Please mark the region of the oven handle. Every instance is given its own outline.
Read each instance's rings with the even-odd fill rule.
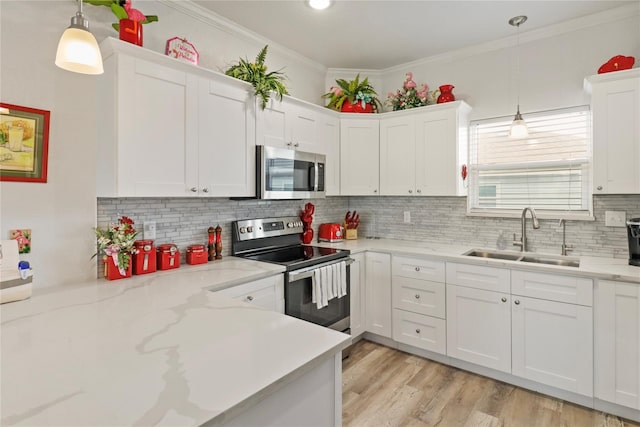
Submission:
[[[355,262],[355,260],[351,258],[347,258],[345,259],[341,259],[337,261],[332,261],[316,265],[299,270],[288,273],[289,282],[292,282],[312,277],[314,271],[320,268],[338,263],[344,261],[346,264],[348,266]]]

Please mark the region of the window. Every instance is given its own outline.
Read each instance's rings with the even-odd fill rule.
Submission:
[[[519,215],[523,208],[529,206],[535,208],[539,216],[555,218],[590,218],[592,214],[590,177],[592,160],[590,130],[590,113],[587,106],[529,114],[525,117],[529,130],[529,136],[522,139],[511,139],[508,135],[512,117],[472,121],[469,148],[469,168],[468,213],[472,215],[499,216],[510,216]]]

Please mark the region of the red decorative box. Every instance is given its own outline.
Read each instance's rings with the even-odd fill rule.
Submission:
[[[186,255],[186,260],[187,264],[193,265],[202,264],[208,262],[208,254],[205,245],[197,244],[195,245],[191,245],[187,248]]]
[[[158,246],[157,259],[157,264],[158,270],[165,270],[177,268],[180,266],[180,252],[175,244],[163,244]]]
[[[135,253],[133,256],[133,274],[137,275],[151,273],[156,271],[156,249],[153,244],[153,240],[138,240],[134,242]]]

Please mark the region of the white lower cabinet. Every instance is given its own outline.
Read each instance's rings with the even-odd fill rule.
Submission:
[[[635,409],[640,410],[640,284],[599,280],[596,286],[595,297],[595,397],[602,400]]]
[[[527,379],[586,396],[593,396],[593,346],[592,307],[518,296],[514,295],[512,299],[512,374]]]
[[[243,301],[262,308],[279,312],[284,314],[284,278],[282,274],[269,277],[227,288],[216,292],[218,294]]]
[[[446,321],[447,335],[447,355],[462,360],[508,373],[511,373],[511,313],[510,302],[511,296],[507,293],[496,292],[448,284],[446,289],[447,307],[447,317]]]
[[[365,273],[365,254],[352,254],[351,257],[354,261],[350,267],[350,322],[351,336],[356,337],[365,332],[365,316],[366,314],[365,309],[366,305],[365,296],[366,296],[365,289],[366,278]]]
[[[365,257],[366,263],[366,283],[365,287],[366,299],[366,330],[383,337],[391,338],[392,334],[391,297],[391,255],[382,253],[367,252]]]

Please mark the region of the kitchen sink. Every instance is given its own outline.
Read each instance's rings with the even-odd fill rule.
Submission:
[[[497,259],[517,261],[522,257],[522,253],[508,252],[501,252],[486,250],[477,249],[473,249],[463,255],[476,257]]]
[[[524,262],[545,264],[552,265],[572,267],[579,267],[580,264],[578,259],[572,258],[564,258],[566,257],[559,258],[543,256],[524,256],[520,261]]]
[[[581,264],[578,258],[562,256],[544,255],[539,255],[528,253],[523,254],[519,252],[499,251],[483,249],[472,249],[462,255],[467,256],[504,260],[551,265],[577,268]]]

